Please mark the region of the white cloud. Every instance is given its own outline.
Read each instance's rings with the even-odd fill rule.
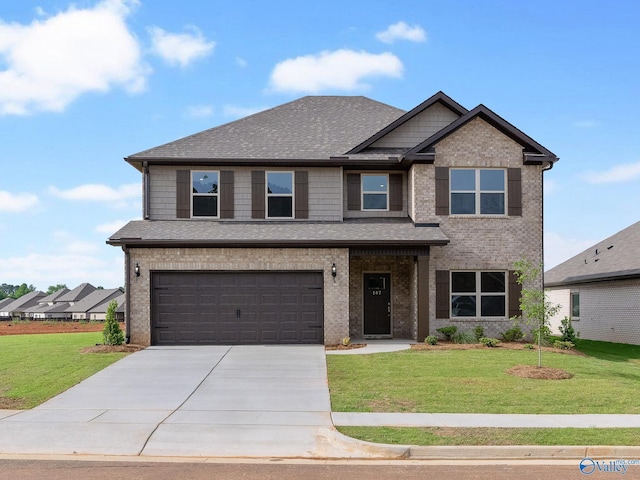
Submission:
[[[126,220],[115,220],[115,221],[98,225],[93,229],[97,233],[101,233],[111,235],[116,232],[130,221]]]
[[[35,20],[29,25],[0,22],[0,63],[6,67],[0,71],[0,114],[24,115],[41,111],[61,111],[82,94],[89,92],[106,92],[117,85],[132,93],[143,91],[149,70],[141,61],[141,50],[138,42],[125,23],[126,18],[139,2],[135,0],[104,0],[92,8],[80,9],[72,6],[66,11],[41,20]],[[38,15],[43,15],[45,11],[37,11]]]
[[[192,118],[201,118],[208,117],[212,116],[214,112],[214,108],[209,105],[194,105],[192,106],[188,106],[185,110],[185,116]]]
[[[213,50],[216,44],[205,39],[200,30],[195,27],[187,27],[192,33],[170,33],[158,27],[151,27],[148,29],[151,36],[154,54],[155,53],[171,65],[177,65],[184,68],[194,61],[210,54]]]
[[[307,55],[281,61],[275,67],[271,75],[270,83],[272,88],[277,91],[318,93],[324,90],[345,90],[350,91],[370,87],[362,80],[368,77],[377,76],[400,78],[403,72],[403,66],[400,60],[394,55],[390,53],[373,54],[363,51],[357,51],[342,49],[335,51],[324,51],[316,55]]]
[[[633,181],[640,179],[640,162],[634,162],[636,163],[621,164],[604,171],[598,172],[593,171],[587,172],[582,175],[582,178],[589,183],[595,184],[614,183]]]
[[[15,194],[5,191],[0,191],[0,211],[13,212],[20,212],[28,210],[38,204],[39,200],[37,195],[28,193],[21,193]]]
[[[127,201],[139,198],[141,194],[141,186],[138,184],[128,184],[115,188],[106,185],[96,184],[87,184],[66,190],[61,190],[54,186],[49,187],[49,193],[58,198],[74,201],[93,202],[104,202],[114,204],[118,207],[127,205]]]
[[[565,238],[556,233],[550,232],[544,232],[544,269],[548,270],[582,252],[597,242],[590,239]]]
[[[418,25],[409,26],[406,22],[401,21],[389,26],[385,31],[379,32],[376,34],[376,38],[384,43],[391,44],[398,40],[405,40],[415,42],[425,42],[427,39],[427,35],[424,29]]]
[[[235,62],[238,67],[244,68],[248,66],[248,62],[244,58],[237,56],[235,58]]]
[[[223,108],[223,115],[227,117],[242,118],[265,110],[270,107],[244,107],[227,104]]]

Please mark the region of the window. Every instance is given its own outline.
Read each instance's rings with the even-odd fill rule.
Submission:
[[[451,317],[504,317],[506,313],[506,286],[505,282],[506,272],[486,272],[460,271],[451,273]]]
[[[293,218],[293,172],[266,172],[267,218]]]
[[[574,320],[579,320],[580,316],[580,293],[578,292],[572,292],[571,295],[571,319]]]
[[[192,195],[192,217],[218,217],[219,185],[219,172],[215,171],[191,171]]]
[[[505,170],[501,169],[451,169],[450,182],[451,199],[450,204],[451,214],[468,215],[505,215]]]
[[[388,176],[383,174],[371,175],[364,174],[361,176],[362,180],[362,210],[371,210],[386,211],[389,209],[388,202]]]

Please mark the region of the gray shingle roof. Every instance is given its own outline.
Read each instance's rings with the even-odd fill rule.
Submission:
[[[67,312],[74,313],[85,313],[98,305],[116,297],[122,293],[122,290],[118,288],[112,289],[97,289],[83,298],[72,306],[68,307]]]
[[[273,108],[127,157],[128,162],[135,163],[143,160],[160,159],[258,159],[262,160],[289,159],[309,159],[316,160],[327,159],[333,155],[341,155],[382,129],[402,115],[404,111],[362,96],[308,96]]]
[[[570,259],[551,269],[545,273],[545,286],[567,285],[592,281],[640,276],[640,221],[611,236]]]
[[[44,303],[60,301],[57,299],[62,296],[67,294],[70,290],[67,288],[63,288],[59,290],[41,299],[40,298],[40,303]]]
[[[111,237],[107,243],[114,245],[156,246],[165,244],[176,245],[200,246],[204,245],[219,246],[257,247],[264,246],[284,247],[357,246],[413,246],[442,245],[448,243],[448,239],[438,226],[416,226],[408,219],[379,221],[307,222],[217,222],[186,220],[155,221],[151,220],[131,221]]]
[[[63,295],[57,298],[56,301],[61,302],[77,302],[91,293],[96,290],[96,287],[88,283],[82,283],[77,287],[72,290],[67,292]]]
[[[8,312],[22,312],[26,309],[34,306],[38,304],[41,298],[43,298],[46,296],[44,292],[38,291],[33,291],[13,301],[7,305],[3,306],[3,311]]]
[[[109,305],[114,299],[117,303],[119,310],[124,304],[126,297],[124,293],[116,297],[107,300],[97,305],[87,313],[106,313]],[[125,310],[120,310],[123,311]]]

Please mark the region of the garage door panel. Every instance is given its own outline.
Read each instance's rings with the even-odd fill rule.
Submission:
[[[153,274],[152,311],[152,344],[157,345],[238,344],[323,343],[323,273],[314,272],[161,272]]]

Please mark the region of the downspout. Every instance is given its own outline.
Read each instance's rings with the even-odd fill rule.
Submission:
[[[129,251],[125,245],[122,248],[125,254],[125,301],[126,305],[125,310],[125,340],[126,344],[130,344],[130,315],[131,309],[130,294],[131,290],[130,287],[131,283],[130,278],[130,256]]]

